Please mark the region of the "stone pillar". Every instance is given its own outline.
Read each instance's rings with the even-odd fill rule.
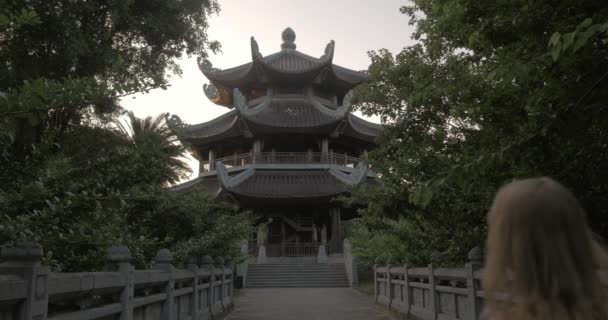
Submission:
[[[192,300],[190,306],[190,311],[192,319],[202,319],[201,308],[200,304],[199,279],[199,267],[197,263],[195,258],[191,258],[188,262],[186,268],[192,272],[193,274],[192,287],[193,291],[192,296]]]
[[[328,162],[329,158],[329,145],[328,138],[323,138],[321,142],[322,163],[323,162]]]
[[[230,282],[225,284],[224,289],[224,301],[226,310],[228,311],[232,308],[233,304],[233,296],[234,280],[235,282],[234,275],[233,262],[231,257],[227,255],[224,262],[224,266],[225,274],[230,274]]]
[[[341,245],[343,240],[340,226],[341,222],[341,213],[339,207],[335,207],[330,209],[331,223],[331,235],[330,246],[331,252],[337,253],[342,251],[342,247]]]
[[[214,171],[215,169],[215,153],[213,149],[210,149],[209,152],[208,163],[209,161],[209,171]]]
[[[267,263],[267,258],[266,249],[265,245],[260,245],[258,251],[257,260],[257,264],[263,264]]]
[[[214,259],[215,274],[219,276],[220,283],[218,289],[216,297],[219,301],[217,301],[217,313],[222,313],[226,311],[225,296],[224,291],[225,293],[225,271],[224,267],[225,261],[223,257],[219,256]]]
[[[241,255],[246,258],[241,262],[236,265],[236,275],[242,277],[243,281],[243,285],[245,282],[248,269],[248,259],[249,255],[248,240],[245,239],[241,241],[240,251]]]
[[[483,264],[483,252],[479,247],[475,247],[469,251],[468,256],[468,262],[465,266],[466,274],[467,292],[468,290],[467,298],[469,306],[469,309],[471,313],[468,318],[474,320],[480,319],[480,305],[477,298],[477,291],[481,288],[478,288],[476,279],[475,278],[475,274],[477,270],[482,268]]]
[[[317,258],[317,263],[326,263],[328,262],[328,258],[326,248],[327,247],[323,244],[321,244],[318,249]]]
[[[120,272],[125,280],[125,285],[120,296],[121,310],[119,320],[133,320],[133,315],[134,279],[134,269],[130,262],[132,261],[131,253],[128,247],[124,246],[113,246],[108,249],[106,257],[108,271]]]
[[[214,313],[215,296],[216,292],[215,287],[214,259],[207,255],[201,258],[201,267],[206,270],[209,274],[209,287],[206,295],[206,299],[207,311],[211,319]]]
[[[165,285],[166,300],[163,302],[162,315],[162,319],[169,320],[174,320],[175,298],[175,285],[174,268],[172,264],[173,257],[170,251],[166,249],[161,249],[155,257],[155,262],[154,269],[164,271],[162,272],[168,273],[169,277]]]
[[[4,262],[0,264],[0,274],[8,274],[17,275],[27,282],[25,299],[14,313],[11,319],[20,320],[35,320],[47,318],[48,300],[48,279],[50,272],[49,268],[41,265],[42,249],[38,244],[30,242],[19,242],[17,243],[4,245],[1,250],[1,257]]]
[[[253,142],[253,163],[255,163],[259,162],[261,158],[262,148],[262,140],[260,139],[255,139]]]
[[[205,168],[205,162],[202,158],[200,161],[199,159],[199,176],[201,176],[204,172],[208,171]]]

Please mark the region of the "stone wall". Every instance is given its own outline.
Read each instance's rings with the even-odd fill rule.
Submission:
[[[233,307],[232,263],[230,259],[204,257],[192,260],[185,269],[177,269],[172,265],[173,255],[167,250],[162,250],[156,255],[153,268],[149,270],[135,270],[131,263],[131,253],[126,246],[115,246],[107,250],[107,266],[105,272],[61,273],[52,273],[48,267],[41,264],[42,249],[34,243],[19,243],[2,246],[2,262],[0,266],[0,320],[70,320],[92,319],[149,320],[197,320],[222,318]]]

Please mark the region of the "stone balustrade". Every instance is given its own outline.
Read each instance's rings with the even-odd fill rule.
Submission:
[[[411,268],[407,266],[399,265],[389,259],[388,261],[378,258],[374,267],[374,295],[377,303],[387,306],[391,311],[407,318],[412,316],[416,319],[479,320],[483,308],[484,294],[481,286],[482,268],[482,254],[480,248],[474,248],[468,253],[468,261],[463,268],[436,268],[431,264],[426,267]],[[608,286],[608,278],[605,271],[597,271],[604,285]]]
[[[104,272],[60,273],[52,273],[50,268],[41,264],[42,248],[32,243],[18,243],[3,246],[0,267],[0,320],[79,320],[83,319],[160,320],[184,320],[221,319],[232,309],[233,303],[232,264],[231,259],[204,257],[191,260],[186,269],[175,268],[172,264],[173,256],[168,250],[160,250],[155,258],[153,268],[149,270],[135,270],[131,263],[132,258],[129,249],[124,246],[115,246],[108,249],[106,258],[107,266]]]

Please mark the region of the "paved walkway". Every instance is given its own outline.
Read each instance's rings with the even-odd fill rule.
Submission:
[[[228,316],[227,320],[339,320],[343,319],[354,320],[393,320],[381,307],[375,305],[371,297],[349,288],[279,288],[275,289],[242,289],[235,295],[235,310]]]

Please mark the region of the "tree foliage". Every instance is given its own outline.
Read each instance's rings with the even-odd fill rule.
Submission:
[[[379,148],[370,155],[373,167],[383,177],[383,190],[375,193],[359,192],[357,197],[371,204],[359,221],[359,236],[363,240],[383,236],[387,231],[396,230],[396,237],[411,243],[420,239],[426,239],[397,253],[399,257],[411,263],[428,263],[429,252],[441,252],[445,262],[463,262],[470,247],[483,245],[485,234],[485,216],[496,189],[511,179],[547,175],[561,181],[575,192],[586,208],[593,228],[599,234],[608,236],[607,202],[608,183],[608,110],[606,106],[608,91],[608,54],[607,37],[608,7],[599,1],[540,1],[414,0],[400,9],[416,25],[415,44],[394,55],[385,50],[371,52],[370,81],[358,89],[359,108],[367,115],[379,115],[389,124],[379,139]],[[407,228],[395,229],[394,224],[407,224]],[[379,249],[374,254],[396,254]]]
[[[181,72],[174,61],[184,54],[206,57],[208,52],[217,50],[220,46],[207,38],[207,17],[220,9],[214,0],[131,0],[101,1],[43,0],[0,0],[0,243],[17,240],[31,240],[39,242],[45,250],[45,260],[57,270],[70,271],[102,268],[105,249],[118,243],[129,245],[140,267],[161,248],[171,248],[183,262],[189,254],[237,254],[234,242],[247,236],[249,219],[231,207],[217,203],[196,191],[175,193],[165,187],[185,177],[188,172],[182,157],[185,149],[177,143],[165,120],[167,115],[139,119],[127,112],[127,123],[121,117],[125,113],[120,106],[120,98],[131,93],[166,87],[168,74]]]

